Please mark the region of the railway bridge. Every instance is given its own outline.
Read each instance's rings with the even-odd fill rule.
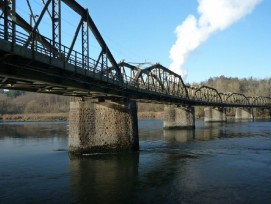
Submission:
[[[71,96],[69,123],[69,151],[78,154],[93,152],[139,150],[136,101],[165,104],[164,115],[164,128],[195,128],[195,119],[194,106],[205,106],[205,121],[209,122],[220,121],[226,121],[225,108],[230,107],[236,108],[236,119],[253,119],[252,108],[271,109],[271,98],[263,96],[247,96],[243,94],[230,92],[220,93],[214,88],[205,86],[197,87],[192,87],[185,85],[181,77],[167,68],[157,63],[144,68],[140,68],[124,61],[117,62],[92,19],[88,11],[74,0],[0,0],[0,88],[5,89],[11,89]],[[70,25],[69,18],[73,18],[77,25]]]

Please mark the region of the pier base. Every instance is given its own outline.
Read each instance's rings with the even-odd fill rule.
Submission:
[[[226,109],[221,107],[215,108],[210,107],[206,107],[205,109],[204,107],[204,122],[225,122],[227,121],[226,116]]]
[[[194,107],[178,107],[175,105],[166,105],[164,108],[164,118],[163,125],[164,129],[194,129],[195,127],[195,112]]]
[[[235,119],[238,120],[254,120],[253,109],[251,108],[236,108],[235,115]]]
[[[131,151],[135,151],[139,149],[138,132],[137,107],[135,102],[121,102],[117,103],[109,101],[103,102],[94,102],[90,100],[88,101],[78,101],[70,102],[69,127],[69,153],[84,154],[100,152],[112,152]]]

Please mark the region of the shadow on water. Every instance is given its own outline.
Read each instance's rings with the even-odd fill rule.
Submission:
[[[67,137],[67,123],[65,122],[9,122],[1,123],[0,121],[0,140],[2,137],[19,138],[48,138],[53,136],[62,137]]]

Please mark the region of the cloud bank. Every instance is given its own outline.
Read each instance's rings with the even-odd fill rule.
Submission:
[[[170,58],[172,61],[169,67],[170,69],[180,75],[185,79],[187,75],[187,71],[183,67],[183,65],[186,61],[190,53],[196,49],[205,41],[216,31],[221,31],[225,29],[245,16],[252,12],[256,5],[260,3],[263,0],[198,0],[198,7],[197,9],[199,16],[197,19],[194,15],[190,15],[186,18],[184,22],[177,26],[175,31],[176,35],[176,40],[175,44],[171,47],[170,52]]]

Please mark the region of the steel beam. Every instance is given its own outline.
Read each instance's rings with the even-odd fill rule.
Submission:
[[[89,69],[89,36],[87,22],[83,21],[82,22],[81,26],[82,28],[82,63],[83,69]]]
[[[4,39],[7,40],[8,40],[9,36],[8,30],[9,28],[8,16],[9,10],[9,2],[8,0],[4,0],[4,3],[2,0],[1,4],[3,4],[4,18]]]
[[[61,53],[61,0],[52,0],[52,33],[53,47],[54,47],[59,51],[57,52]]]
[[[12,48],[14,48],[16,36],[16,22],[15,24],[16,20],[16,0],[12,0]]]
[[[83,23],[83,19],[82,17],[78,25],[75,33],[71,44],[69,50],[68,55],[67,53],[66,61],[68,61],[70,57],[72,51],[78,35],[82,24]]]

